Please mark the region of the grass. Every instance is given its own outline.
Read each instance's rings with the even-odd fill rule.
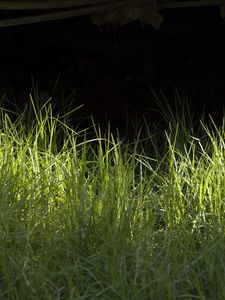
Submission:
[[[212,121],[208,126],[202,121],[197,127],[185,126],[185,110],[179,118],[178,113],[168,120],[168,127],[166,131],[152,130],[146,125],[145,132],[148,138],[142,138],[141,131],[137,131],[135,143],[126,143],[109,132],[103,135],[97,126],[93,126],[95,136],[87,137],[86,130],[78,132],[68,126],[59,115],[54,118],[50,102],[45,104],[38,110],[31,100],[34,117],[27,122],[27,110],[11,118],[12,113],[2,110],[0,119],[0,299],[14,300],[29,299],[105,299],[202,299],[225,299],[225,138],[224,124],[219,127]]]

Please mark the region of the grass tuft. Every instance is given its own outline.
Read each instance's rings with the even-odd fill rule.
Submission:
[[[100,128],[93,124],[93,137],[88,139],[86,130],[76,131],[64,122],[64,118],[52,114],[51,100],[38,109],[34,101],[31,97],[34,118],[30,119],[27,127],[27,109],[12,120],[9,111],[1,110],[0,118],[0,299],[172,299],[225,299],[224,279],[225,273],[225,160],[224,123],[218,128],[212,119],[208,126],[202,121],[197,129],[197,136],[193,127],[187,128],[183,118],[177,120],[173,115],[168,121],[168,128],[165,132],[150,129],[145,121],[147,137],[143,140],[138,132],[134,143],[125,143],[117,136],[112,136],[110,128],[106,134],[102,134]]]

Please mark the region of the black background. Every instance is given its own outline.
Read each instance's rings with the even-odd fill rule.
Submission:
[[[174,89],[177,89],[181,97],[187,95],[190,106],[194,111],[196,119],[200,115],[204,107],[218,122],[222,121],[225,90],[225,23],[220,16],[219,9],[214,7],[174,9],[162,11],[164,21],[159,30],[154,29],[150,26],[143,26],[137,21],[116,29],[108,26],[100,28],[93,26],[88,16],[65,20],[5,28],[1,28],[0,35],[1,44],[0,57],[0,85],[2,94],[22,108],[28,99],[32,84],[32,76],[37,87],[42,102],[52,95],[58,107],[65,105],[65,101],[73,103],[73,107],[84,104],[83,108],[79,112],[79,116],[83,117],[92,114],[96,120],[102,123],[109,119],[114,126],[122,126],[128,111],[131,116],[135,114],[139,119],[144,115],[150,120],[156,121],[161,116],[154,112],[155,102],[151,87],[157,94],[161,89],[172,106],[174,99]]]

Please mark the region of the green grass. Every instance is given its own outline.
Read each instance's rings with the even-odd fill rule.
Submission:
[[[32,101],[35,118],[28,117],[27,110],[11,120],[12,113],[2,110],[0,119],[0,299],[15,300],[46,299],[154,299],[205,299],[216,300],[225,299],[225,137],[224,124],[220,127],[216,126],[213,121],[207,126],[202,122],[196,127],[186,126],[184,110],[181,115],[169,116],[167,131],[154,130],[149,128],[146,121],[145,138],[138,132],[134,143],[124,142],[109,132],[103,135],[97,126],[92,126],[96,135],[89,139],[85,131],[77,132],[68,126],[59,115],[54,118],[50,102],[37,110]]]

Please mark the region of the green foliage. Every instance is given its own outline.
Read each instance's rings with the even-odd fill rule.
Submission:
[[[25,114],[21,114],[14,123],[7,112],[2,110],[0,123],[0,299],[179,299],[224,299],[225,249],[225,158],[224,125],[219,128],[212,121],[210,126],[200,124],[202,136],[194,136],[194,130],[190,134],[184,123],[168,120],[168,131],[157,136],[157,131],[152,134],[147,127],[148,139],[141,140],[139,134],[135,143],[129,144],[121,142],[119,138],[112,135],[109,130],[107,136],[102,135],[100,129],[94,126],[95,138],[87,139],[85,132],[76,132],[65,124],[59,116],[53,116],[50,101],[38,109],[31,98],[35,118],[30,123],[29,129],[24,124]],[[156,147],[163,144],[163,149]]]

